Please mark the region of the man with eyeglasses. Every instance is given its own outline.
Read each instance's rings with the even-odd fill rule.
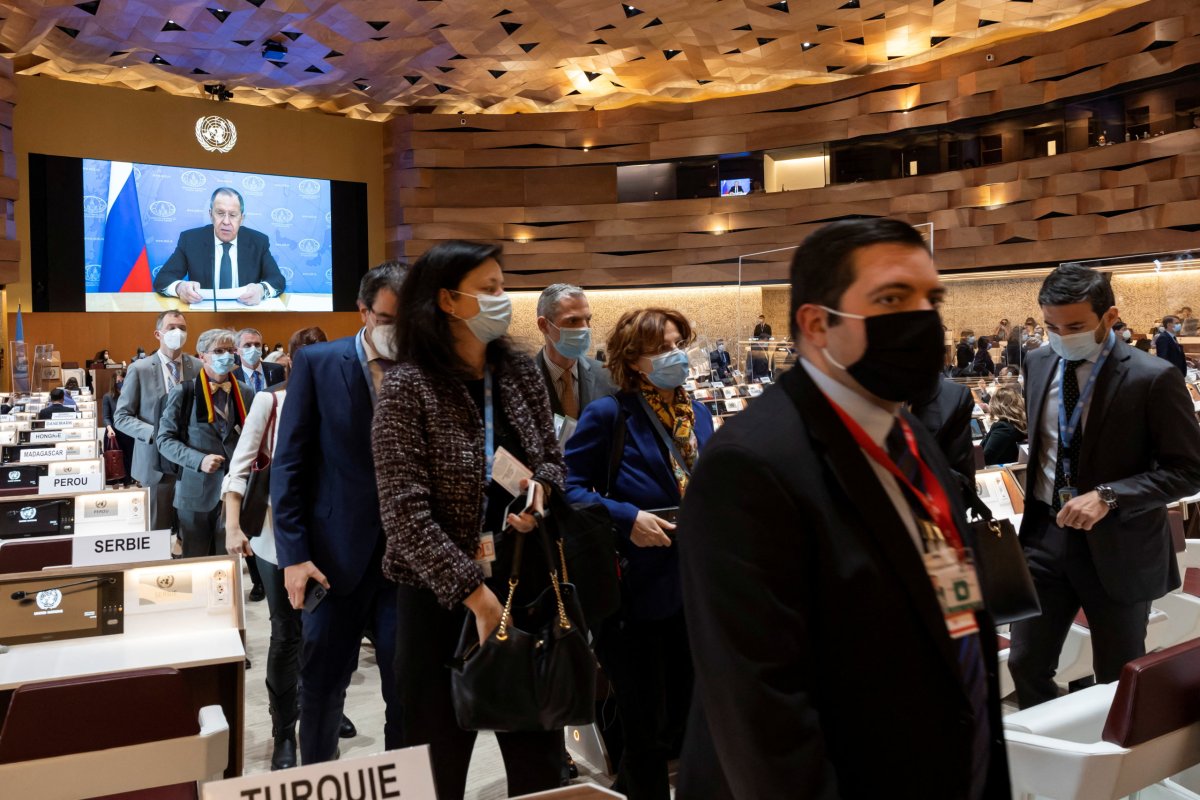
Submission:
[[[301,658],[300,737],[302,764],[337,759],[337,744],[346,690],[358,660],[358,649],[366,627],[372,628],[385,705],[384,745],[389,749],[399,746],[401,717],[393,668],[396,633],[396,586],[382,575],[384,544],[371,443],[372,421],[378,391],[387,370],[394,364],[394,331],[405,265],[390,261],[366,273],[360,283],[358,305],[364,326],[355,335],[305,347],[294,354],[286,404],[282,413],[272,467],[271,490],[277,557],[291,605],[304,611]],[[305,595],[318,585],[328,592],[317,605],[305,604]]]
[[[275,298],[286,289],[286,281],[270,251],[270,241],[267,235],[255,230],[242,227],[245,211],[243,198],[234,188],[220,186],[212,193],[209,209],[211,224],[181,232],[176,248],[155,277],[153,284],[154,290],[168,297],[176,297],[189,304],[204,301],[201,290],[242,290],[236,298],[243,305],[256,306],[266,299]]]

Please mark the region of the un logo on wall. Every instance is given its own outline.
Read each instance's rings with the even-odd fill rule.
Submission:
[[[105,199],[97,196],[84,196],[84,211],[85,217],[100,218],[104,218],[107,208],[107,203]]]
[[[207,182],[207,178],[202,172],[195,170],[189,170],[182,173],[180,177],[181,182],[186,188],[198,189],[204,186]]]
[[[205,150],[210,152],[227,153],[237,144],[237,133],[236,128],[230,120],[214,115],[200,117],[196,122],[195,131],[196,139]]]
[[[298,191],[303,195],[310,196],[314,196],[320,193],[320,184],[318,181],[311,179],[303,179],[297,185]]]
[[[243,189],[250,193],[261,193],[265,188],[266,182],[262,177],[255,175],[250,175],[243,178],[242,183]]]
[[[278,225],[286,225],[292,222],[295,214],[288,208],[281,207],[271,210],[271,220]]]
[[[306,255],[315,255],[320,249],[320,244],[316,239],[309,238],[298,241],[297,249],[302,253]]]
[[[155,219],[165,221],[172,220],[176,212],[176,206],[169,201],[163,200],[155,200],[149,206],[149,212]]]

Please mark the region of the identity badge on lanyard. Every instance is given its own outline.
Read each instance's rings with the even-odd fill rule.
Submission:
[[[1062,388],[1065,384],[1066,359],[1060,359],[1058,422],[1059,442],[1059,457],[1062,461],[1065,486],[1058,491],[1060,505],[1064,505],[1078,495],[1078,489],[1075,485],[1073,467],[1069,455],[1071,443],[1077,433],[1082,420],[1083,412],[1093,390],[1103,365],[1115,346],[1116,335],[1110,330],[1103,348],[1080,394],[1069,419],[1066,417],[1065,405],[1062,401]]]
[[[488,502],[487,487],[491,484],[493,464],[495,456],[493,392],[492,373],[489,365],[484,371],[484,422],[485,432],[484,449],[485,463],[484,518],[486,519]],[[492,564],[496,559],[494,534],[490,532],[482,532],[474,560],[484,573],[485,577],[492,577]]]
[[[859,446],[868,456],[891,474],[920,503],[926,514],[926,519],[918,520],[923,543],[922,560],[940,605],[949,635],[954,639],[979,632],[975,611],[983,607],[982,595],[971,552],[964,546],[953,517],[948,497],[932,471],[921,457],[915,437],[908,423],[902,418],[897,418],[910,452],[916,460],[926,492],[918,490],[882,448],[841,408],[830,401]]]

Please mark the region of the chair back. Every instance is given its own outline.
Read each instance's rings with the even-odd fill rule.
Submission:
[[[0,542],[0,574],[7,574],[40,571],[50,567],[71,565],[73,555],[71,536],[64,537],[19,539]]]
[[[1157,652],[1148,654],[1126,664],[1121,673],[1116,692],[1102,734],[1103,740],[1121,747],[1130,748],[1200,721],[1200,639],[1194,639]]]
[[[196,709],[192,705],[189,689],[181,673],[174,668],[155,668],[89,676],[21,685],[14,691],[0,731],[0,764],[13,763],[128,746],[169,739],[198,735],[200,731]]]

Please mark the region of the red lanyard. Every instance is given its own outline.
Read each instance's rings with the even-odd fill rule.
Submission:
[[[906,487],[919,501],[931,520],[941,531],[947,541],[959,551],[963,551],[963,543],[955,523],[948,498],[943,488],[924,460],[920,457],[918,445],[910,427],[903,418],[897,418],[905,437],[909,450],[918,463],[927,493],[918,490],[882,448],[871,439],[862,427],[845,412],[840,406],[830,399],[830,403],[861,449],[877,463],[884,468]]]

